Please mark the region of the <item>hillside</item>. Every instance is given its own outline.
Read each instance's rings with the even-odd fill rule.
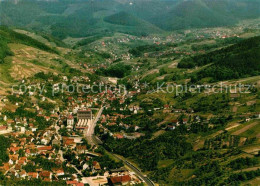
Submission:
[[[107,121],[100,121],[95,133],[103,142],[103,146],[106,150],[120,155],[139,167],[147,176],[160,185],[216,185],[253,184],[259,182],[260,153],[259,118],[259,58],[259,36],[247,39],[241,38],[233,38],[217,40],[195,40],[165,45],[150,44],[132,48],[129,52],[135,56],[126,64],[141,67],[129,74],[125,74],[125,78],[121,81],[134,92],[139,89],[133,87],[140,85],[140,92],[131,97],[128,108],[136,107],[137,111],[115,110],[124,106],[111,99],[110,107],[104,110],[105,115],[116,116],[120,114],[128,116],[115,120],[106,117]],[[247,93],[236,91],[239,83],[250,86]],[[205,54],[194,54],[192,50],[197,51],[195,46],[205,46]],[[110,74],[103,70],[103,74],[97,71],[99,75],[111,77],[114,71]],[[202,89],[204,83],[213,89]],[[213,71],[215,67],[221,69],[217,72]],[[183,68],[188,64],[194,65],[191,67]],[[180,49],[188,51],[180,54]],[[136,138],[130,135],[142,135]],[[222,87],[221,80],[226,80]],[[215,47],[207,48],[208,44]],[[141,127],[135,131],[135,126]],[[196,82],[205,78],[205,81]],[[182,90],[178,91],[178,85]],[[106,131],[112,132],[113,136]],[[243,87],[242,92],[247,88]],[[197,79],[193,78],[197,74]],[[161,85],[160,90],[157,85]],[[213,79],[208,80],[209,76]],[[209,72],[202,76],[205,72]]]
[[[27,35],[19,33],[15,31],[5,27],[0,27],[0,75],[1,93],[5,92],[9,89],[12,84],[23,79],[33,77],[36,73],[43,72],[48,73],[73,75],[71,68],[79,68],[79,65],[74,63],[73,57],[70,61],[64,57],[67,55],[68,49],[59,47],[59,49],[53,48],[51,42],[57,41],[55,43],[62,44],[52,37],[50,37],[43,35],[46,39],[44,44],[40,41],[42,37],[34,33],[26,32],[21,30],[19,31],[27,34]],[[34,39],[28,35],[32,35],[39,40]]]
[[[196,66],[200,67],[208,64],[212,64],[197,73],[196,76],[193,76],[193,81],[199,80],[203,78],[210,77],[215,81],[233,79],[242,78],[250,76],[254,76],[259,75],[260,71],[260,60],[259,62],[260,54],[260,37],[255,37],[243,41],[223,49],[214,51],[207,54],[195,56],[190,58],[186,58],[182,59],[178,66],[180,68],[192,68]]]
[[[141,20],[136,17],[133,16],[125,12],[120,12],[116,14],[114,14],[112,15],[104,18],[105,21],[110,23],[113,24],[128,26],[141,26],[139,25],[144,24],[144,21]]]
[[[91,35],[100,34],[108,32],[120,32],[139,35],[158,33],[159,29],[169,31],[179,29],[198,28],[233,25],[244,19],[252,19],[260,17],[259,9],[260,1],[234,0],[224,0],[220,2],[209,0],[187,1],[180,0],[172,1],[160,1],[154,0],[148,1],[144,0],[134,1],[132,3],[112,0],[104,1],[99,0],[95,1],[75,1],[71,0],[63,1],[43,1],[21,0],[15,3],[11,0],[0,1],[2,7],[1,12],[1,24],[10,26],[23,27],[48,33],[63,39],[69,36],[74,37],[85,37]]]
[[[0,63],[3,63],[4,61],[4,59],[5,57],[13,55],[13,54],[7,44],[7,43],[6,39],[1,36],[0,39]]]
[[[156,17],[152,19],[154,23],[167,30],[181,29],[199,27],[209,27],[220,26],[231,25],[235,23],[235,19],[231,16],[227,17],[218,12],[213,10],[207,6],[204,2],[200,1],[185,1],[178,4],[173,8],[167,12],[164,12],[160,17]]]
[[[117,31],[132,34],[130,33],[137,35],[143,34],[144,35],[152,33],[159,33],[160,31],[163,32],[160,29],[148,22],[132,15],[128,13],[122,11],[122,12],[117,13],[106,17],[105,16],[104,21],[111,24],[123,26],[125,27],[124,29],[116,28],[115,31]],[[129,30],[129,31],[126,30],[130,29]]]
[[[196,1],[180,1],[173,7],[164,12],[158,17],[152,17],[151,22],[157,25],[161,28],[168,30],[183,29],[188,28],[211,27],[232,25],[239,22],[239,20],[249,18],[256,18],[260,16],[259,8],[260,2],[258,1],[242,1],[244,0],[236,1],[235,0],[229,1],[221,1],[201,0]]]
[[[58,51],[53,48],[46,45],[45,44],[38,41],[26,35],[18,33],[12,30],[11,30],[6,27],[0,27],[0,30],[1,38],[7,42],[8,43],[18,43],[23,44],[37,48],[47,52],[54,53],[58,54]]]

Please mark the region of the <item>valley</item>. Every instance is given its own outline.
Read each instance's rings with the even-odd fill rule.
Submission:
[[[5,0],[0,2],[1,7],[0,47],[0,184],[7,185],[170,185],[259,185],[260,167],[260,31],[258,1],[211,1],[207,0],[189,1],[174,0],[124,1],[119,0],[103,1],[43,1]]]

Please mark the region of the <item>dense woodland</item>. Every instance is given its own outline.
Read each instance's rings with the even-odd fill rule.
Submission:
[[[162,135],[157,138],[153,140],[143,139],[138,139],[137,141],[133,141],[124,139],[115,141],[110,137],[104,135],[102,139],[106,142],[105,147],[106,147],[114,152],[122,155],[125,157],[134,158],[138,163],[143,170],[156,170],[159,160],[166,159],[177,159],[182,156],[191,151],[192,147],[190,144],[185,141],[185,137],[180,135],[175,135],[182,132],[181,131],[173,132],[167,132],[166,134]]]
[[[193,74],[192,81],[195,82],[202,79],[202,78],[211,77],[214,81],[218,81],[230,79],[234,79],[246,77],[259,75],[260,71],[260,60],[259,62],[260,54],[260,37],[254,37],[240,42],[229,47],[218,50],[202,55],[182,59],[178,66],[180,68],[188,68],[201,67],[206,65],[210,65],[205,68],[197,73]]]
[[[108,68],[107,69],[103,68],[98,69],[96,72],[97,75],[107,76],[114,77],[122,78],[130,74],[131,70],[132,67],[130,65],[126,65],[122,63],[117,63],[119,64],[112,65]]]
[[[13,55],[13,54],[7,44],[6,39],[1,36],[0,37],[0,64],[3,63],[4,63],[4,59],[5,57]]]

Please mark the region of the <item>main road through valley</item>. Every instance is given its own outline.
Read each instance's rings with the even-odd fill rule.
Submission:
[[[103,111],[104,107],[101,107],[93,121],[87,130],[86,134],[86,138],[91,145],[96,145],[100,144],[100,140],[95,136],[94,131],[95,128],[97,123],[100,118]],[[110,154],[115,158],[121,161],[134,172],[138,176],[147,184],[145,185],[151,186],[155,186],[155,184],[145,175],[134,165],[128,161],[123,158],[122,158],[117,155],[110,152],[107,152]]]

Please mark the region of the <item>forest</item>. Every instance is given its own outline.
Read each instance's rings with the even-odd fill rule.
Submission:
[[[4,59],[5,57],[13,55],[12,51],[10,49],[8,46],[6,41],[5,38],[4,39],[1,35],[0,37],[0,64],[3,63],[4,63]]]
[[[212,81],[217,81],[242,78],[250,76],[254,76],[259,75],[260,71],[260,60],[259,62],[260,54],[260,37],[252,37],[254,38],[247,39],[239,42],[231,46],[218,50],[205,54],[182,59],[180,63],[178,64],[178,68],[189,68],[200,67],[210,64],[208,66],[198,72],[193,74],[192,78],[192,82],[195,82],[203,78],[210,77],[214,80]]]
[[[177,159],[182,156],[183,156],[192,150],[192,146],[186,141],[185,137],[181,135],[182,131],[181,129],[174,131],[170,131],[164,134],[153,140],[138,139],[134,141],[124,139],[120,140],[114,140],[110,137],[108,135],[104,135],[102,139],[105,141],[105,145],[106,149],[114,150],[113,152],[127,157],[135,159],[143,170],[156,170],[159,160],[166,159]]]
[[[107,76],[114,77],[122,78],[126,76],[127,75],[129,75],[131,71],[130,71],[132,67],[130,65],[126,65],[122,63],[117,63],[119,64],[112,65],[108,68],[107,69],[103,68],[98,69],[96,72],[97,75]]]
[[[0,165],[2,165],[2,163],[7,162],[8,162],[9,158],[7,152],[7,147],[8,149],[11,143],[10,139],[6,138],[5,136],[1,135],[0,138]]]

